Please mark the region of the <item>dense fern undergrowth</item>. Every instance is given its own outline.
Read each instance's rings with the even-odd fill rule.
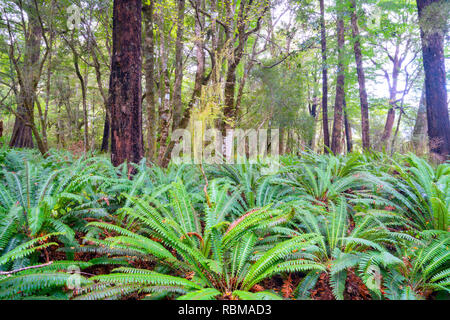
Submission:
[[[146,165],[145,160],[137,165],[137,172],[130,180],[126,164],[115,169],[105,157],[95,156],[76,158],[68,152],[52,151],[46,159],[31,151],[3,149],[0,153],[0,299],[327,299],[448,299],[450,291],[449,209],[450,199],[450,163],[433,166],[412,154],[389,157],[383,153],[351,154],[343,156],[308,154],[281,156],[279,171],[267,174],[263,164],[253,163],[230,165],[171,165],[166,169]]]

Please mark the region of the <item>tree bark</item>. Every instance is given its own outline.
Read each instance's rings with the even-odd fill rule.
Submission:
[[[110,124],[110,116],[108,99],[108,95],[103,86],[102,80],[102,76],[100,63],[96,52],[96,48],[98,51],[98,47],[91,44],[90,46],[90,50],[96,75],[97,86],[102,98],[105,111],[105,118],[102,138],[101,151],[106,153],[109,149]],[[91,32],[88,39],[95,44],[94,37]]]
[[[177,128],[181,118],[183,109],[182,102],[182,91],[183,69],[183,48],[184,24],[185,4],[185,0],[178,0],[177,33],[175,48],[175,79],[174,83],[173,104],[174,111],[173,118],[173,126],[175,130]]]
[[[34,146],[32,132],[30,122],[33,115],[29,115],[28,110],[32,108],[25,106],[26,100],[28,100],[28,104],[34,103],[25,98],[25,94],[21,89],[18,99],[18,104],[16,112],[17,113],[9,146],[17,148],[33,148]]]
[[[240,81],[235,105],[237,111],[238,110],[240,109],[246,83],[248,77],[251,72],[254,65],[254,63],[253,59],[255,59],[257,46],[258,42],[256,39],[252,47],[252,52],[244,68],[244,72]]]
[[[338,14],[337,26],[338,46],[338,71],[336,87],[336,91],[334,111],[334,116],[332,136],[331,147],[332,152],[337,155],[341,153],[342,146],[341,142],[341,138],[343,125],[343,109],[345,90],[345,83],[344,58],[344,47],[345,43],[344,26],[344,22],[343,17],[341,11]]]
[[[351,153],[353,150],[353,144],[352,135],[351,126],[350,122],[348,118],[347,107],[345,99],[344,100],[344,118],[345,134],[347,150],[348,153]]]
[[[279,129],[279,151],[278,149],[279,155],[283,155],[284,154],[285,144],[284,146],[285,127],[283,126],[282,125]]]
[[[412,141],[414,148],[414,152],[419,155],[423,154],[425,150],[427,141],[427,126],[426,107],[425,86],[424,86],[421,97],[417,114],[415,125],[413,131],[412,137]]]
[[[317,98],[315,91],[312,100],[312,104],[309,110],[309,112],[311,116],[313,121],[314,121],[313,126],[312,133],[311,137],[308,142],[308,147],[312,149],[313,151],[314,147],[316,131],[317,110],[318,100],[318,96]]]
[[[159,111],[159,129],[160,133],[159,138],[159,142],[158,163],[162,165],[168,144],[168,139],[170,131],[171,120],[173,112],[170,107],[170,76],[168,68],[169,53],[167,46],[168,42],[166,38],[169,36],[164,29],[164,17],[162,14],[159,19],[160,51],[160,67],[161,65],[160,95],[161,101]]]
[[[402,61],[399,57],[400,43],[397,43],[395,54],[392,60],[393,65],[392,74],[392,84],[389,89],[390,91],[390,96],[389,100],[390,108],[387,115],[384,130],[381,139],[381,147],[385,147],[387,152],[389,145],[389,140],[391,137],[396,114],[395,110],[396,106],[397,89],[398,85],[398,79],[400,72]],[[386,72],[385,76],[387,79],[388,83],[390,83],[388,74]]]
[[[107,109],[105,112],[105,118],[102,137],[101,151],[103,152],[107,152],[109,150],[109,146],[110,128],[110,116],[108,115],[109,111]]]
[[[30,8],[26,10],[29,17],[28,31],[25,35],[25,52],[23,62],[23,66],[19,75],[18,73],[20,87],[18,99],[17,113],[11,138],[9,145],[10,147],[25,148],[34,148],[32,126],[34,123],[34,112],[35,94],[40,75],[39,68],[40,53],[41,55],[40,45],[42,37],[42,29],[38,20],[37,13]],[[20,68],[18,65],[16,68]]]
[[[257,9],[258,3],[252,5],[250,1],[246,6],[243,2],[239,7],[236,29],[237,31],[237,45],[235,48],[233,39],[234,35],[234,29],[232,23],[234,19],[231,1],[227,1],[226,12],[227,10],[227,23],[228,27],[226,35],[226,42],[228,45],[228,67],[225,78],[224,93],[224,106],[223,113],[224,117],[222,127],[223,138],[225,137],[226,129],[231,129],[235,127],[238,113],[237,105],[235,101],[236,75],[236,71],[242,59],[249,36],[259,30],[262,18],[268,10],[268,6],[264,4],[263,10],[261,10],[257,19],[256,26],[250,30],[248,30],[249,24],[247,17],[250,10]]]
[[[359,88],[361,109],[361,114],[362,144],[363,150],[370,150],[369,122],[369,118],[368,103],[367,93],[365,85],[365,74],[363,66],[360,40],[360,36],[356,11],[356,7],[355,0],[352,0],[352,11],[351,18],[352,30],[352,34],[354,41],[354,51],[357,70]]]
[[[143,158],[141,87],[141,16],[142,0],[115,0],[113,7],[113,51],[111,67],[111,85],[109,91],[111,102],[111,162],[116,166],[126,161],[129,163],[137,163]],[[129,173],[134,170],[129,166]]]
[[[390,151],[391,157],[393,154],[395,149],[395,145],[399,130],[401,123],[401,121],[403,113],[404,113],[402,108],[400,108],[400,112],[397,123],[396,129],[394,135],[392,139]]]
[[[147,158],[151,161],[155,160],[156,145],[155,128],[156,114],[154,82],[155,51],[154,46],[154,27],[153,23],[154,7],[154,2],[150,0],[150,4],[144,6],[144,18],[145,34],[146,36],[144,42],[145,71],[146,87],[145,91],[147,104],[147,143],[148,147]]]
[[[320,21],[321,27],[321,43],[322,65],[322,114],[323,130],[324,152],[328,154],[328,149],[330,146],[329,130],[328,117],[328,78],[327,51],[326,36],[325,19],[325,15],[324,0],[320,0],[320,9],[321,17]]]
[[[110,148],[110,142],[109,142],[111,135],[111,95],[108,95],[107,100],[105,106],[105,117],[103,135],[102,140],[101,151],[103,152],[107,152]],[[112,84],[112,76],[110,73],[109,84],[109,88],[111,88]]]
[[[75,69],[76,74],[81,86],[82,100],[83,111],[84,133],[84,150],[85,154],[89,149],[88,144],[89,143],[88,138],[88,126],[87,103],[86,80],[87,76],[85,74],[84,78],[80,71],[79,62],[79,56],[74,47],[72,47],[73,57],[73,61]]]
[[[417,4],[421,31],[423,62],[425,74],[426,101],[428,132],[430,152],[437,160],[443,162],[449,156],[450,150],[450,124],[448,111],[444,49],[445,24],[448,19],[448,4],[446,1],[432,0],[417,0]],[[439,21],[439,15],[444,14],[443,21]]]
[[[196,58],[197,66],[196,70],[194,86],[192,94],[189,102],[187,106],[183,112],[183,114],[179,121],[178,128],[183,129],[187,128],[190,119],[191,111],[198,99],[201,94],[202,87],[205,83],[205,62],[204,45],[201,26],[202,26],[202,21],[199,21],[200,17],[196,15],[194,30],[195,32],[195,40],[194,42],[196,54]],[[170,160],[170,155],[175,145],[175,141],[172,140],[168,145],[162,158],[161,166],[166,167]],[[195,5],[194,10],[197,10],[201,5],[201,0],[195,0],[194,5]]]

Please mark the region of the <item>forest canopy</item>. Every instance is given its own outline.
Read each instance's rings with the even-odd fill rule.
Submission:
[[[112,131],[116,130],[114,106],[125,102],[113,95],[116,72],[129,72],[115,69],[114,55],[129,55],[130,67],[140,69],[133,83],[118,85],[133,88],[129,102],[140,110],[132,136],[142,140],[138,158],[126,156],[135,163],[145,155],[148,160],[166,166],[171,157],[171,135],[177,129],[192,129],[195,121],[201,121],[204,127],[220,129],[223,133],[232,128],[275,128],[280,130],[280,154],[308,149],[320,152],[331,150],[334,154],[365,150],[384,150],[389,153],[414,151],[419,154],[431,152],[442,162],[449,153],[448,95],[446,85],[449,46],[447,38],[449,6],[448,1],[389,1],[385,0],[341,1],[284,0],[272,1],[145,1],[139,4],[139,20],[135,26],[137,44],[131,45],[129,24],[122,30],[114,29],[114,20],[125,19],[131,23],[133,14],[120,9],[113,18],[113,1],[2,1],[0,30],[1,62],[0,100],[4,141],[12,147],[37,147],[44,155],[50,148],[68,148],[74,151],[111,151]],[[120,32],[124,31],[124,52],[113,51],[120,44]],[[425,82],[427,71],[430,79]]]
[[[369,299],[448,299],[450,291],[449,211],[450,207],[450,126],[448,105],[450,1],[443,0],[0,0],[0,299],[56,298],[61,299]]]

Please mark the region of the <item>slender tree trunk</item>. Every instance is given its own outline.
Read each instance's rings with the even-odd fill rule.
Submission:
[[[322,126],[321,128],[322,123],[319,119],[318,115],[321,113],[321,107],[319,103],[318,96],[317,99],[317,109],[316,114],[314,118],[314,127],[313,134],[310,145],[312,151],[315,152],[316,152],[316,145],[319,140],[320,142],[320,138],[322,134]],[[319,122],[319,126],[318,128],[318,124]]]
[[[397,92],[398,80],[399,75],[401,66],[401,62],[399,59],[399,42],[397,45],[395,54],[393,58],[392,83],[390,87],[390,98],[389,102],[391,106],[388,112],[384,129],[381,139],[381,147],[385,147],[387,152],[389,145],[389,140],[392,134],[392,130],[394,125],[396,112],[395,113]],[[386,76],[389,83],[389,80],[387,74]]]
[[[391,155],[392,156],[394,152],[395,144],[398,134],[401,123],[402,115],[403,115],[403,111],[404,110],[400,109],[400,113],[398,119],[396,128],[392,141],[390,150],[392,151],[390,153]]]
[[[90,50],[93,62],[96,78],[98,89],[100,93],[102,98],[105,111],[105,118],[102,138],[101,151],[106,152],[109,150],[110,120],[108,102],[108,95],[103,86],[102,79],[101,69],[100,64],[95,49],[91,44]]]
[[[437,160],[443,162],[449,156],[450,150],[450,124],[448,110],[444,49],[444,45],[445,25],[448,20],[448,2],[436,0],[417,0],[418,11],[421,30],[423,61],[425,73],[426,101],[428,132],[430,152]]]
[[[350,120],[349,122],[347,111],[347,107],[345,99],[344,100],[344,118],[345,132],[346,144],[347,148],[347,152],[349,153],[353,151],[353,144],[351,127]]]
[[[74,48],[72,48],[73,54],[73,61],[75,69],[76,74],[79,80],[81,86],[82,100],[83,112],[84,134],[84,152],[86,153],[89,148],[88,145],[88,125],[87,106],[87,102],[86,81],[86,77],[83,77],[80,70],[79,63],[79,58],[78,54]]]
[[[148,147],[147,158],[151,161],[155,161],[156,143],[155,130],[156,114],[154,82],[155,65],[154,32],[153,18],[154,14],[154,2],[150,0],[150,4],[144,6],[145,32],[144,48],[145,64],[146,93],[147,109],[147,143]]]
[[[419,155],[423,155],[426,148],[427,138],[427,127],[426,106],[425,87],[424,85],[422,92],[415,124],[412,136],[412,140],[414,148],[415,153]]]
[[[234,118],[235,111],[234,104],[234,100],[236,76],[235,73],[237,67],[236,60],[241,58],[239,56],[235,57],[234,54],[234,42],[232,39],[234,33],[233,31],[239,28],[234,25],[234,18],[233,1],[226,0],[228,1],[224,1],[224,9],[226,16],[226,23],[228,27],[225,33],[225,41],[227,60],[227,70],[225,75],[224,94],[224,99],[223,118],[220,124],[220,128],[222,131],[222,135],[224,139],[224,155],[226,154],[225,150],[227,147],[226,142],[226,129],[232,128],[234,124],[230,123]],[[237,20],[238,25],[242,21],[238,18],[243,17],[240,13]],[[239,36],[239,42],[241,42],[241,38]],[[242,6],[240,11],[242,13]],[[238,50],[241,51],[242,47]]]
[[[326,35],[325,20],[325,13],[324,0],[320,0],[320,9],[321,17],[320,21],[321,27],[321,42],[322,64],[322,112],[323,130],[324,152],[328,154],[328,149],[330,146],[329,128],[328,119],[328,76],[327,53]]]
[[[198,99],[201,94],[202,87],[205,83],[205,65],[204,44],[202,36],[202,22],[198,21],[198,17],[196,17],[194,31],[195,29],[195,40],[194,42],[196,54],[197,67],[196,70],[194,86],[191,98],[187,106],[183,112],[183,114],[179,122],[178,128],[184,129],[188,126],[192,108],[193,108]],[[175,145],[175,141],[170,141],[165,151],[165,153],[161,160],[163,160],[161,164],[164,168],[167,166],[170,160],[170,155]],[[201,0],[195,0],[195,4],[198,9],[201,5]]]
[[[239,55],[235,60],[228,65],[228,69],[226,75],[226,81],[224,91],[224,114],[225,120],[224,129],[232,129],[235,125],[234,121],[236,120],[237,111],[235,107],[235,97],[236,75],[236,70],[242,55]]]
[[[60,99],[58,102],[58,107],[57,112],[58,120],[56,124],[57,128],[57,144],[58,148],[64,148],[65,146],[64,124],[61,113],[61,108],[62,104]]]
[[[218,47],[218,32],[217,23],[216,19],[213,18],[211,22],[211,44],[212,52],[216,58],[217,55]],[[218,14],[217,7],[217,0],[211,0],[210,3],[211,12],[215,14]],[[212,76],[212,80],[213,84],[217,83],[217,73],[213,71]]]
[[[308,146],[309,148],[314,149],[315,137],[316,132],[316,128],[317,112],[318,98],[315,93],[314,93],[312,104],[310,110],[310,114],[313,119],[314,123],[313,124],[312,133],[311,137],[308,142]]]
[[[265,14],[268,8],[266,5],[259,15],[256,27],[252,28],[251,31],[247,31],[247,10],[250,10],[243,5],[239,6],[239,11],[237,14],[237,21],[236,25],[237,39],[238,42],[236,48],[234,45],[234,30],[232,22],[234,20],[231,0],[227,3],[227,17],[228,31],[226,37],[226,42],[228,45],[228,68],[226,73],[224,89],[224,107],[223,111],[224,117],[224,122],[222,126],[222,133],[225,138],[226,129],[232,129],[235,127],[238,113],[237,105],[235,102],[236,74],[237,69],[243,57],[248,38],[249,38],[250,34],[257,32],[260,27],[260,20]],[[252,5],[250,1],[247,6],[247,7]],[[225,145],[226,148],[229,147]]]
[[[46,89],[45,110],[44,115],[42,121],[42,133],[43,141],[47,146],[48,144],[47,130],[48,114],[50,99],[51,80],[52,72],[52,60],[53,38],[53,31],[51,26],[50,29],[50,39],[49,50],[48,65],[47,70]]]
[[[110,149],[110,145],[109,141],[111,136],[111,95],[109,94],[106,101],[105,108],[105,117],[103,134],[102,141],[101,150],[102,152],[106,152]],[[112,86],[112,75],[110,72],[109,84],[109,88],[113,87]]]
[[[235,104],[236,110],[239,110],[241,106],[242,99],[247,79],[254,65],[254,64],[253,60],[256,54],[256,51],[258,42],[256,39],[252,47],[252,52],[249,60],[244,68],[244,73],[240,81],[237,95]]]
[[[173,126],[175,130],[178,126],[179,122],[182,115],[182,91],[183,69],[183,48],[184,24],[185,4],[185,0],[178,0],[178,6],[177,29],[177,36],[175,46],[175,77],[173,99],[173,106],[174,110],[173,119]]]
[[[392,106],[388,111],[387,118],[386,116],[386,121],[383,133],[381,139],[381,146],[385,146],[386,147],[390,137],[391,137],[392,129],[394,124],[395,118],[395,108]]]
[[[43,142],[48,149],[48,138],[47,134],[48,116],[49,107],[50,101],[51,79],[53,73],[52,70],[53,66],[52,65],[53,47],[55,34],[54,29],[54,18],[55,20],[54,12],[55,8],[56,10],[55,0],[50,0],[50,11],[49,13],[51,17],[49,23],[49,32],[50,36],[47,44],[48,53],[48,62],[47,73],[46,92],[45,109],[44,116],[42,122],[42,128]]]
[[[111,85],[109,91],[111,99],[111,158],[113,165],[117,166],[125,161],[132,163],[137,163],[142,159],[143,155],[141,89],[141,14],[142,0],[115,0],[113,8],[113,51],[111,67]],[[129,172],[133,171],[132,167],[129,167]]]
[[[284,145],[285,127],[283,126],[282,125],[279,129],[279,151],[278,149],[279,155],[285,154],[284,153],[285,145]]]
[[[344,26],[344,22],[343,17],[341,11],[338,14],[337,26],[338,48],[338,73],[336,87],[336,93],[334,111],[334,118],[332,135],[331,148],[332,152],[337,155],[337,154],[341,153],[342,146],[341,143],[341,139],[343,124],[343,108],[345,92],[345,82],[344,57],[344,47],[345,43]]]
[[[359,89],[360,96],[361,112],[362,144],[363,150],[370,150],[369,122],[369,118],[368,103],[367,93],[365,85],[365,74],[363,66],[361,47],[360,40],[360,36],[356,11],[356,7],[355,0],[352,0],[352,13],[351,18],[352,30],[352,34],[354,42],[354,51],[357,70]]]
[[[160,46],[161,83],[160,87],[161,101],[159,112],[159,128],[160,132],[159,141],[159,145],[158,163],[162,165],[168,144],[172,114],[170,103],[170,76],[168,68],[169,50],[167,46],[168,41],[165,37],[169,37],[164,30],[164,17],[160,16],[159,24]]]
[[[106,111],[105,115],[105,119],[102,137],[101,151],[103,152],[107,152],[109,149],[109,145],[110,127],[110,121],[108,113],[108,111]]]

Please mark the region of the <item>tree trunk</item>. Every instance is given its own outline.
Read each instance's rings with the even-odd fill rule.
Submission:
[[[117,166],[125,161],[132,163],[138,163],[143,156],[141,88],[141,14],[142,0],[115,0],[113,10],[113,51],[111,67],[111,85],[109,91],[111,102],[111,158],[113,165]],[[132,167],[129,167],[129,172],[133,172]]]
[[[150,0],[150,4],[144,6],[145,32],[144,48],[145,66],[146,91],[147,111],[147,141],[148,147],[147,158],[151,161],[155,160],[156,145],[155,128],[156,115],[154,81],[155,50],[154,49],[154,29],[153,22],[154,2]]]
[[[322,64],[322,106],[323,130],[324,152],[328,154],[328,149],[330,146],[330,144],[328,118],[328,77],[327,72],[328,68],[327,63],[327,54],[326,39],[325,16],[324,0],[320,0],[320,9],[321,17],[320,21],[321,27],[321,42]]]
[[[401,107],[397,123],[396,129],[392,140],[390,151],[391,156],[393,155],[395,147],[395,144],[398,134],[401,123],[401,121],[403,113],[403,109]]]
[[[33,148],[34,146],[31,127],[28,123],[31,121],[31,117],[28,112],[29,108],[24,106],[25,101],[24,94],[20,89],[19,103],[16,111],[17,115],[16,116],[12,134],[9,144],[10,147],[21,148]]]
[[[427,139],[427,126],[426,107],[425,86],[424,86],[421,97],[415,124],[412,136],[412,141],[414,148],[415,153],[419,155],[423,155],[425,151],[426,147]]]
[[[96,75],[97,86],[102,98],[105,111],[105,117],[102,140],[101,149],[102,152],[108,152],[109,148],[110,120],[108,102],[108,95],[103,86],[102,80],[101,67],[95,50],[96,48],[92,45],[90,45],[90,50]]]
[[[366,151],[370,149],[369,122],[368,101],[366,89],[365,84],[365,74],[363,66],[360,39],[356,9],[355,0],[352,0],[352,13],[351,17],[352,31],[352,35],[354,39],[354,51],[357,70],[359,88],[361,108],[362,148]]]
[[[390,106],[392,107],[388,110],[388,112],[384,129],[381,139],[381,147],[387,147],[387,144],[391,136],[393,126],[395,119],[395,111],[394,106]]]
[[[202,87],[205,81],[205,65],[204,44],[202,36],[202,32],[201,28],[202,24],[197,14],[195,21],[195,40],[194,40],[196,55],[197,66],[196,70],[194,86],[191,98],[179,122],[178,128],[184,129],[188,126],[190,117],[191,111],[198,99],[201,93]],[[162,161],[161,166],[166,167],[170,160],[170,155],[175,145],[175,141],[170,141],[165,151]],[[201,0],[195,0],[195,5],[198,9],[201,4]]]
[[[423,61],[425,73],[426,101],[428,132],[430,152],[437,160],[442,162],[446,160],[450,152],[450,124],[448,111],[444,49],[444,45],[445,25],[448,20],[448,3],[445,1],[433,0],[417,0],[418,11],[421,30]],[[439,15],[444,15],[444,17],[439,17]]]
[[[390,89],[390,98],[389,103],[391,106],[388,112],[384,129],[381,139],[381,147],[385,147],[387,152],[389,145],[389,140],[392,134],[392,131],[395,119],[396,112],[395,112],[397,92],[398,79],[400,71],[401,66],[401,62],[399,59],[399,48],[400,44],[398,42],[395,53],[392,62],[393,62],[392,79],[392,84],[389,89]],[[386,73],[386,77],[389,84],[389,78]]]
[[[162,14],[159,21],[160,49],[160,63],[161,67],[160,94],[161,101],[159,111],[159,129],[160,133],[159,138],[159,146],[158,163],[162,165],[168,144],[172,114],[170,103],[170,76],[168,68],[169,53],[167,45],[169,41],[165,38],[169,36],[164,29],[165,19]]]
[[[252,52],[250,57],[247,62],[245,67],[244,68],[244,72],[240,81],[235,105],[236,110],[240,109],[244,91],[247,79],[254,65],[254,63],[253,59],[255,58],[258,41],[255,40],[255,41],[252,47]]]
[[[315,91],[312,99],[312,103],[311,107],[309,111],[310,114],[313,119],[312,120],[314,121],[312,131],[311,137],[308,142],[308,147],[312,149],[313,151],[314,147],[316,130],[317,110],[318,100]]]
[[[102,152],[106,152],[109,150],[110,146],[109,140],[111,136],[111,96],[109,93],[105,106],[105,118],[103,134],[102,141],[101,150]],[[112,86],[112,75],[110,72],[109,84],[109,88],[113,87]]]
[[[105,112],[105,118],[103,131],[102,138],[101,150],[102,152],[106,152],[109,150],[109,146],[110,128],[110,118],[108,114],[110,112],[106,109]],[[106,107],[107,109],[108,107],[106,104]]]
[[[340,153],[342,148],[341,139],[343,123],[343,107],[345,91],[345,86],[344,55],[344,46],[345,42],[344,27],[344,22],[343,17],[341,11],[338,14],[337,26],[338,46],[338,73],[336,87],[336,91],[334,111],[334,118],[332,135],[331,148],[332,152],[336,155]]]
[[[29,16],[29,22],[28,26],[29,30],[25,35],[25,52],[23,62],[23,67],[21,67],[21,78],[19,79],[20,89],[18,99],[18,104],[13,131],[9,145],[10,147],[25,148],[34,148],[32,126],[34,123],[34,107],[36,90],[39,79],[39,73],[40,47],[42,36],[42,30],[36,12],[30,10],[26,12]]]
[[[346,102],[344,98],[344,118],[345,132],[346,144],[347,148],[347,152],[349,153],[353,151],[353,144],[352,137],[351,126],[350,122],[348,118]]]
[[[173,128],[176,129],[180,121],[182,114],[182,91],[183,69],[183,47],[184,25],[185,0],[179,0],[178,3],[177,31],[177,36],[175,46],[175,80],[174,84],[173,105],[174,110],[173,119]]]
[[[88,143],[88,126],[87,103],[86,80],[87,76],[85,74],[84,78],[80,71],[79,62],[79,57],[74,47],[72,47],[73,57],[73,61],[75,69],[76,74],[79,80],[81,86],[82,100],[83,111],[84,133],[84,151],[85,153],[89,150]]]
[[[283,155],[284,154],[285,144],[284,146],[285,127],[283,126],[282,125],[279,129],[279,151],[278,149],[279,155]]]
[[[222,125],[222,133],[224,138],[227,129],[232,129],[235,127],[238,113],[237,105],[235,102],[236,72],[239,65],[244,54],[248,38],[252,33],[256,33],[260,27],[261,20],[269,7],[266,5],[258,14],[256,26],[250,30],[247,30],[249,22],[247,16],[251,5],[251,1],[246,5],[240,5],[237,17],[236,27],[234,28],[232,21],[234,20],[232,7],[233,5],[231,1],[227,1],[227,5],[226,9],[227,15],[227,22],[228,28],[226,36],[226,42],[228,46],[228,66],[225,79],[224,92],[224,106],[223,113],[224,117]],[[235,33],[237,33],[237,47],[234,46],[235,40],[234,42]]]

